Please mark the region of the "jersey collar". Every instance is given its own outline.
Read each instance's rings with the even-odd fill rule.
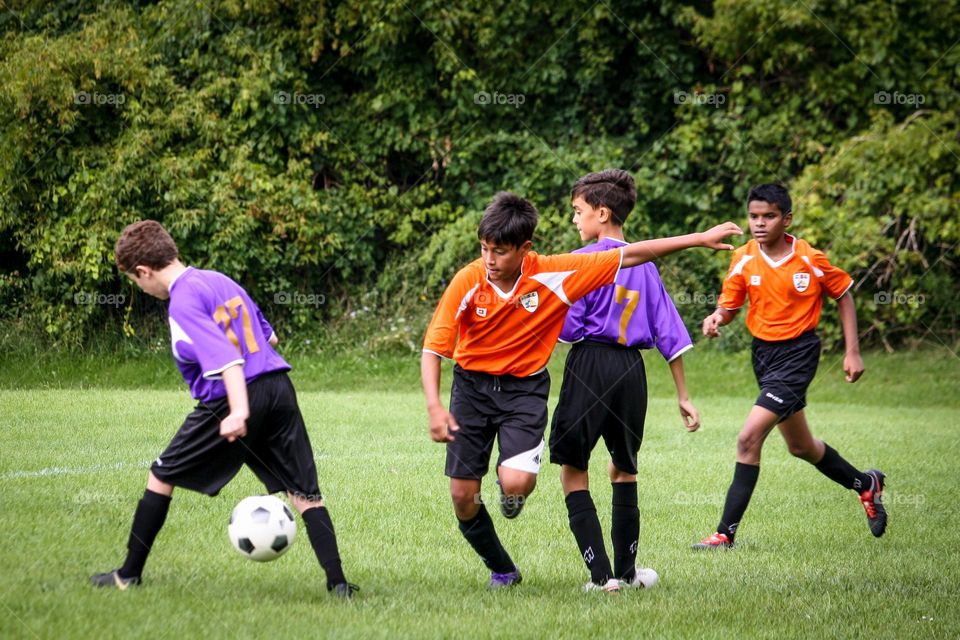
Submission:
[[[783,265],[794,256],[796,247],[796,238],[788,233],[784,235],[789,239],[791,247],[789,252],[782,258],[776,261],[770,258],[762,249],[759,242],[757,244],[757,248],[759,252],[764,259],[773,269]]]
[[[187,273],[193,270],[193,266],[188,266],[171,280],[168,286],[168,291],[172,291],[173,288],[176,282],[178,282],[181,277]]]

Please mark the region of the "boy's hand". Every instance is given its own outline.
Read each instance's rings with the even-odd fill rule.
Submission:
[[[234,442],[237,438],[241,438],[247,435],[246,417],[238,414],[230,413],[220,424],[220,433],[221,437],[225,437],[230,443]]]
[[[846,381],[852,383],[856,382],[863,374],[865,370],[865,365],[859,352],[854,352],[845,354],[843,365],[846,376]]]
[[[703,335],[709,338],[715,338],[720,336],[719,329],[722,324],[723,318],[719,312],[715,312],[703,319],[702,328]]]
[[[732,222],[728,221],[701,233],[701,246],[718,250],[734,250],[733,245],[723,242],[725,238],[732,235],[737,236],[743,235],[743,231],[739,226]]]
[[[696,431],[701,425],[700,419],[697,410],[689,399],[679,400],[679,406],[680,412],[685,428],[690,432]]]
[[[453,433],[460,429],[453,416],[443,406],[429,407],[429,424],[431,437],[434,442],[443,443],[452,442],[454,439]]]

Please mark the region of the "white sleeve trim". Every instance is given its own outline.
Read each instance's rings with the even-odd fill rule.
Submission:
[[[576,340],[569,341],[565,340],[562,338],[558,338],[558,342],[566,344],[576,344],[583,341],[584,339],[585,338],[581,338]]]
[[[734,308],[719,306],[718,304],[718,308],[721,309],[728,311],[737,311],[742,308],[743,308],[744,305],[740,305],[739,307],[732,307]]]
[[[429,349],[423,348],[421,353],[430,353],[436,355],[442,359],[447,360],[452,360],[452,358],[445,356],[444,355],[437,352]]]
[[[619,255],[620,253],[620,259],[617,270],[614,277],[614,282],[616,281],[622,268],[623,259],[624,255],[624,249],[626,245],[625,245],[620,248]]]
[[[246,361],[242,358],[233,361],[228,363],[219,369],[202,372],[202,378],[209,380],[218,380],[222,379],[222,372],[233,366],[238,365],[242,366]]]
[[[855,283],[853,279],[852,278],[850,284],[846,287],[842,293],[834,298],[834,300],[838,300],[844,296],[853,286]]]
[[[695,346],[691,343],[678,351],[667,360],[667,364],[672,362],[685,353],[690,350]]]

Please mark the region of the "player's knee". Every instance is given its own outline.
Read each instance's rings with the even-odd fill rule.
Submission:
[[[522,495],[527,496],[533,492],[536,486],[536,476],[531,474],[528,478],[516,478],[502,481],[503,492],[507,495]]]
[[[148,471],[147,489],[152,492],[169,497],[172,496],[174,486],[164,482],[155,476],[152,471]]]
[[[798,458],[809,461],[816,457],[816,448],[813,443],[800,443],[788,442],[787,445],[788,450],[791,455]]]
[[[741,431],[737,440],[737,448],[738,454],[746,454],[754,452],[762,443],[762,438],[752,431]]]
[[[458,513],[470,511],[480,504],[480,495],[475,489],[464,487],[451,487],[451,498],[455,508]]]

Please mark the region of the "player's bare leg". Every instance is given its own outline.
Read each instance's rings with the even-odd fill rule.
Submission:
[[[518,584],[523,580],[519,571],[503,547],[496,533],[493,522],[481,498],[481,481],[477,479],[461,478],[451,478],[450,492],[461,533],[492,573],[487,589],[497,589]]]
[[[501,513],[508,518],[514,518],[519,515],[525,503],[526,499],[536,488],[537,474],[507,467],[500,465],[498,469],[498,475],[501,494]]]
[[[791,416],[780,424],[781,433],[791,454],[815,465],[819,471],[842,486],[856,492],[866,513],[871,533],[878,538],[886,531],[887,515],[882,500],[885,476],[880,470],[872,469],[862,472],[855,468],[828,445],[811,435],[803,410]]]

